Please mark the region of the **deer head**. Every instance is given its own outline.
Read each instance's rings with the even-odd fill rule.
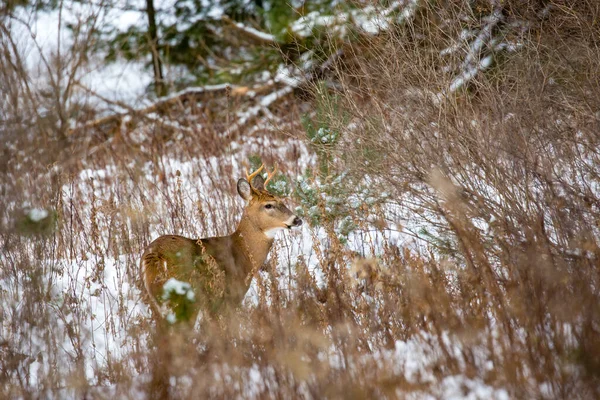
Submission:
[[[242,178],[237,181],[237,189],[240,196],[247,201],[247,205],[244,211],[243,219],[247,219],[257,227],[267,238],[271,239],[275,237],[276,233],[282,230],[302,225],[302,220],[299,218],[288,209],[281,200],[266,190],[267,183],[272,179],[276,172],[276,166],[270,174],[267,170],[267,179],[264,181],[260,173],[264,168],[264,164],[251,174],[246,171],[246,179]]]

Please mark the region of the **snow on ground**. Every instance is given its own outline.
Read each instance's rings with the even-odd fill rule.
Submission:
[[[212,178],[223,164],[231,165],[232,181],[243,175],[244,168],[239,161],[246,159],[255,145],[262,148],[266,145],[279,154],[285,154],[290,145],[300,147],[301,158],[295,162],[303,168],[315,163],[314,157],[302,142],[282,141],[255,137],[256,142],[248,141],[234,145],[239,153],[219,157],[180,159],[164,156],[161,161],[162,172],[166,176],[167,186],[159,190],[169,194],[181,193],[182,209],[194,210],[198,200],[206,205],[218,197],[224,212],[204,221],[195,220],[181,231],[172,231],[166,222],[176,200],[167,195],[152,199],[152,207],[141,201],[142,196],[135,193],[156,193],[157,180],[156,165],[143,165],[142,187],[125,176],[119,176],[115,166],[108,165],[101,169],[84,169],[73,183],[64,184],[63,194],[68,203],[79,204],[78,215],[88,227],[94,214],[99,233],[100,255],[92,250],[79,253],[72,259],[51,260],[48,279],[52,279],[51,305],[55,311],[56,324],[63,327],[76,326],[80,331],[66,334],[58,349],[64,368],[73,368],[73,360],[82,359],[84,375],[90,384],[99,385],[96,389],[106,394],[118,389],[98,380],[108,366],[109,361],[122,361],[134,369],[132,357],[136,350],[130,331],[135,322],[148,320],[150,313],[135,282],[139,254],[120,254],[115,257],[109,256],[109,222],[102,218],[101,206],[112,200],[117,210],[121,207],[136,208],[152,221],[151,238],[167,233],[185,234],[191,237],[228,233],[212,224],[220,220],[232,229],[239,218],[242,202],[234,195],[214,187]],[[324,285],[323,273],[319,268],[318,254],[326,251],[328,238],[325,229],[304,224],[301,229],[279,233],[275,245],[280,276],[280,287],[284,289],[294,282],[291,276],[296,261],[301,254],[318,284]],[[429,370],[441,353],[429,341],[418,337],[407,341],[397,341],[394,350],[377,350],[354,363],[383,365],[409,382],[436,383]],[[434,392],[413,394],[414,398],[430,398],[507,399],[506,392],[486,385],[483,381],[462,376],[449,376],[433,386]],[[395,230],[384,232],[367,230],[353,232],[348,238],[348,248],[366,257],[376,257],[382,250],[384,243],[401,246],[410,245],[411,238]],[[245,392],[250,399],[272,380],[268,370],[255,365],[241,375],[247,375]],[[320,355],[334,368],[351,368],[333,349]],[[247,308],[257,303],[258,293],[255,279],[244,303]],[[84,248],[89,242],[91,232],[75,232],[77,247]],[[31,384],[35,387],[35,371],[50,367],[41,361],[34,361],[30,366],[32,377]],[[5,290],[22,292],[25,288],[13,281],[0,283]],[[33,350],[24,343],[22,351],[26,355]],[[44,210],[33,209],[34,218],[42,214]],[[176,291],[180,289],[181,283],[171,282]],[[76,355],[76,347],[83,348],[84,354]],[[67,302],[75,302],[73,309],[65,306]],[[9,308],[15,304],[2,304],[2,308]],[[63,393],[66,397],[72,397],[66,389]],[[233,215],[227,209],[236,209]],[[262,278],[270,279],[265,272]],[[127,192],[131,197],[122,197]]]
[[[79,19],[83,21],[88,18],[98,16],[98,24],[109,22],[118,29],[125,30],[132,25],[138,25],[145,22],[141,13],[132,11],[114,10],[108,13],[99,10],[101,6],[74,2],[61,10],[28,14],[19,8],[15,11],[16,17],[8,27],[16,40],[16,45],[22,55],[35,84],[42,90],[48,79],[45,64],[53,65],[52,57],[57,54],[68,54],[69,48],[73,41],[70,31],[66,28],[68,24],[76,24]],[[103,54],[90,54],[88,62],[77,74],[77,80],[86,87],[100,96],[114,101],[123,102],[133,106],[140,101],[152,79],[143,62],[133,62],[122,60],[106,65]],[[76,97],[86,98],[93,103],[99,103],[98,98],[90,95],[89,91],[76,88]]]
[[[72,240],[77,250],[73,258],[49,260],[46,275],[52,286],[50,304],[54,312],[56,323],[67,331],[57,349],[64,368],[74,368],[74,360],[81,359],[83,374],[89,383],[109,392],[116,389],[99,379],[111,361],[123,362],[134,370],[132,355],[136,350],[132,337],[130,329],[149,319],[150,313],[135,282],[140,253],[112,255],[110,243],[111,222],[103,208],[110,204],[117,210],[137,210],[127,221],[126,229],[132,231],[136,215],[142,214],[152,223],[148,240],[167,233],[183,234],[192,237],[231,233],[239,218],[243,202],[233,193],[223,193],[222,187],[214,187],[215,179],[223,165],[230,165],[231,176],[219,176],[233,182],[244,175],[245,168],[240,162],[264,148],[269,148],[276,154],[285,155],[294,145],[301,157],[293,163],[303,170],[317,160],[301,141],[253,138],[231,146],[233,153],[217,157],[186,159],[162,156],[159,166],[145,163],[141,169],[143,177],[135,182],[112,165],[82,170],[75,180],[62,186],[65,204],[75,204],[83,226],[90,227],[94,217],[99,236],[96,244],[89,242],[94,235],[91,231],[75,231]],[[304,224],[300,229],[279,233],[276,239],[277,265],[282,292],[293,283],[294,264],[301,254],[313,276],[318,285],[324,285],[324,277],[319,265],[319,254],[326,251],[328,239],[325,229]],[[377,350],[356,363],[384,364],[408,381],[435,382],[426,372],[440,354],[428,341],[416,338],[405,342],[398,341],[394,350]],[[349,250],[366,257],[377,257],[385,245],[410,246],[413,239],[396,229],[383,232],[374,229],[357,231],[349,235],[347,245]],[[451,376],[434,386],[438,392],[424,393],[418,398],[506,398],[506,393],[464,376]],[[260,393],[260,386],[270,381],[268,370],[254,366],[247,371],[247,394]],[[4,301],[22,296],[25,286],[19,280],[0,283],[6,291],[15,293],[14,297],[0,297]],[[174,225],[169,219],[174,207],[188,210],[189,225]],[[334,368],[349,368],[341,363],[342,358],[333,350],[321,355]],[[35,387],[36,373],[49,369],[43,360],[31,362],[31,385]],[[244,303],[247,308],[258,302],[258,290],[254,279]],[[196,209],[199,201],[205,209],[217,210],[215,214],[201,220],[191,211]],[[29,354],[34,350],[30,343],[23,343],[22,353]],[[44,209],[33,209],[34,219],[44,214]],[[43,341],[39,341],[34,351],[43,351]],[[158,178],[159,172],[165,176],[166,186]],[[15,304],[1,304],[2,309],[10,309]],[[78,331],[69,333],[68,326],[77,326]],[[147,200],[150,193],[163,195]],[[76,354],[77,347],[83,349],[83,354]],[[269,279],[269,275],[263,272],[263,279]],[[218,208],[213,204],[216,198],[219,202]]]
[[[222,193],[210,177],[218,174],[220,165],[231,164],[231,180],[243,176],[244,167],[239,162],[267,147],[284,156],[291,145],[299,148],[301,157],[293,162],[300,171],[315,163],[315,158],[303,143],[291,140],[279,142],[262,138],[253,138],[243,143],[232,143],[233,153],[222,157],[180,159],[164,156],[160,161],[168,186],[162,187],[157,177],[155,165],[143,165],[144,187],[139,187],[125,176],[119,176],[115,167],[109,165],[102,169],[91,168],[83,170],[73,183],[64,185],[63,196],[80,205],[79,215],[88,225],[94,210],[112,200],[117,209],[125,206],[143,214],[152,222],[150,232],[151,239],[166,233],[178,233],[192,237],[227,233],[239,218],[242,204],[234,193]],[[134,282],[139,254],[121,254],[114,256],[100,256],[90,249],[71,258],[50,260],[51,306],[55,311],[55,323],[67,332],[58,345],[63,368],[73,368],[73,360],[78,358],[76,347],[83,348],[83,371],[90,384],[105,384],[97,381],[110,360],[128,360],[136,350],[129,331],[133,321],[147,319],[150,314]],[[318,252],[323,252],[328,244],[325,229],[304,224],[301,229],[278,234],[276,247],[281,288],[294,283],[290,278],[296,260],[301,254],[318,284],[323,284],[323,274],[319,267]],[[397,341],[393,350],[378,350],[356,363],[373,363],[385,365],[409,382],[436,382],[428,371],[440,354],[427,340],[415,338],[407,341]],[[151,78],[140,63],[118,63],[102,68],[91,68],[83,73],[82,80],[90,89],[107,98],[132,103],[143,93]],[[435,392],[414,394],[415,398],[508,399],[506,391],[492,388],[480,380],[459,375],[446,377],[434,387]],[[299,35],[308,35],[316,26],[327,26],[351,18],[366,32],[376,33],[388,27],[390,11],[334,16],[309,14],[299,19],[293,28]],[[377,231],[357,231],[348,236],[348,249],[366,257],[376,257],[386,243],[403,247],[414,241],[411,237],[393,229],[384,233]],[[218,197],[221,210],[201,221],[195,216],[188,225],[177,225],[168,219],[173,206],[171,195],[181,193],[182,210],[195,210],[198,202],[207,204]],[[59,40],[68,41],[58,30],[58,14],[50,13],[46,18],[37,20],[33,27],[43,52],[58,48]],[[255,365],[247,370],[246,394],[260,394],[262,385],[269,381],[269,370]],[[24,281],[0,282],[0,287],[16,296],[2,296],[3,301],[21,296],[26,288]],[[37,65],[39,53],[25,32],[21,45],[29,50],[28,64]],[[107,220],[97,220],[101,246],[106,250],[109,246]],[[36,385],[36,372],[49,367],[44,360],[35,359],[29,366],[32,387]],[[343,368],[340,357],[333,351],[322,355],[335,368]],[[23,344],[22,353],[31,354],[33,349],[43,352],[43,341]],[[257,302],[258,292],[254,281],[245,300],[246,307]],[[143,199],[144,193],[156,193],[155,186],[160,186],[165,196],[151,199],[152,208]],[[89,232],[78,232],[74,242],[83,249],[89,242]],[[132,14],[120,14],[118,25],[136,23]],[[33,209],[30,215],[32,220],[45,217],[47,210]],[[129,197],[114,196],[117,183]],[[281,71],[277,74],[283,82],[290,83],[287,75]],[[1,309],[11,309],[19,304],[0,304]],[[7,337],[9,328],[2,323],[2,337]],[[69,333],[68,326],[80,327],[81,331]],[[261,105],[266,108],[271,98],[266,96]],[[65,302],[76,302],[71,312]],[[135,222],[132,216],[126,229],[130,229]],[[86,202],[93,196],[95,203]],[[115,387],[102,388],[109,392]]]
[[[57,275],[53,290],[53,300],[60,309],[61,302],[70,296],[78,299],[78,309],[82,311],[80,315],[67,314],[65,322],[77,322],[84,330],[79,333],[79,339],[84,341],[85,375],[92,384],[110,360],[126,360],[132,350],[133,341],[128,329],[130,320],[148,317],[147,307],[141,300],[140,292],[126,275],[127,256],[121,256],[116,259],[106,258],[100,259],[89,252],[87,260],[57,260],[56,264],[64,268],[63,276]],[[66,353],[71,353],[67,359],[73,356],[73,344],[70,338],[66,338],[63,348]],[[97,272],[101,268],[102,272],[96,280]],[[124,319],[121,313],[125,309]]]

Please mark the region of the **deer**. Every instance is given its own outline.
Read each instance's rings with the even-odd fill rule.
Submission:
[[[278,232],[301,226],[303,221],[285,206],[281,199],[266,190],[266,186],[276,172],[276,167],[268,174],[265,181],[260,174],[264,168],[263,164],[250,175],[246,169],[246,178],[240,178],[237,183],[237,192],[246,203],[241,219],[235,231],[231,235],[195,239],[174,235],[163,235],[151,242],[144,251],[140,263],[141,276],[149,305],[155,318],[161,321],[164,317],[159,304],[165,283],[172,278],[190,285],[194,294],[194,310],[190,319],[194,320],[199,310],[204,309],[214,316],[225,309],[238,307],[242,302],[250,286],[251,280],[265,262]]]

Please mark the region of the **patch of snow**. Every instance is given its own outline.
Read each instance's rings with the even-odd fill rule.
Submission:
[[[174,325],[177,321],[177,318],[175,314],[172,312],[168,312],[165,318],[166,318],[167,322],[172,325],[173,323]]]
[[[163,299],[168,300],[172,292],[178,295],[187,295],[191,290],[191,286],[189,283],[180,281],[174,278],[170,278],[163,286]]]
[[[47,210],[43,209],[35,208],[31,210],[30,210],[28,214],[29,219],[34,222],[38,222],[48,217],[49,214]]]
[[[276,43],[276,40],[274,36],[270,34],[263,32],[238,22],[235,22],[235,26],[236,25],[238,29],[242,30],[248,33],[249,35],[254,36],[266,42],[269,42]]]
[[[276,82],[281,82],[287,85],[292,87],[296,87],[305,80],[301,72],[298,68],[291,66],[280,64],[277,69],[275,77],[273,80]]]

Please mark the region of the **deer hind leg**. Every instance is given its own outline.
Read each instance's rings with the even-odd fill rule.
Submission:
[[[157,297],[162,295],[162,287],[169,278],[166,260],[155,253],[150,252],[143,255],[141,262],[141,270],[147,302],[156,318],[162,319],[162,315],[161,308],[157,300]]]

